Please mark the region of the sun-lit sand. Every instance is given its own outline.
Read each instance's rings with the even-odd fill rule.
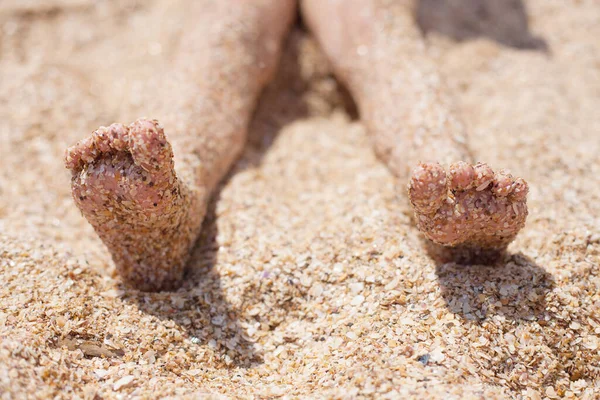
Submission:
[[[176,292],[144,293],[120,285],[106,249],[75,206],[70,191],[70,174],[63,166],[63,150],[100,126],[146,116],[147,82],[168,68],[185,27],[195,21],[181,1],[118,1],[90,6],[86,0],[3,0],[0,6],[0,398],[62,398],[175,397],[201,398],[213,393],[231,397],[317,397],[516,398],[597,398],[600,394],[600,117],[600,10],[594,0],[573,2],[525,1],[529,24],[526,31],[490,29],[487,34],[454,35],[451,22],[466,24],[467,17],[446,16],[438,31],[426,26],[431,50],[460,104],[478,160],[506,168],[529,183],[527,224],[498,266],[441,264],[424,243],[413,223],[411,210],[390,172],[375,156],[346,92],[339,87],[316,43],[298,27],[291,33],[278,76],[263,96],[250,129],[250,140],[245,152],[214,196],[183,287]],[[498,6],[489,16],[514,27],[522,9]],[[442,18],[419,8],[419,19]]]

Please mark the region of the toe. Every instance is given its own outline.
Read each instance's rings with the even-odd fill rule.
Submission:
[[[109,140],[110,135],[109,128],[102,126],[92,133],[92,140],[97,149],[103,152],[107,152],[111,149],[110,142],[110,138]]]
[[[475,175],[474,180],[474,186],[476,189],[476,191],[481,191],[487,188],[489,184],[493,182],[494,178],[494,173],[492,169],[488,165],[484,163],[477,163],[474,168]]]
[[[436,163],[422,163],[413,170],[409,186],[409,197],[411,202],[418,212],[425,213],[431,213],[438,210],[447,196],[447,176],[442,166]]]
[[[493,183],[492,188],[492,192],[497,196],[502,197],[506,197],[512,192],[513,188],[514,178],[511,174],[504,170],[501,170],[495,174]]]
[[[128,129],[121,124],[113,124],[108,127],[102,126],[92,133],[92,135],[82,140],[75,145],[67,149],[65,153],[65,166],[69,169],[76,171],[97,159],[100,154],[114,150],[119,151],[126,150],[128,146]]]
[[[126,150],[129,145],[129,139],[128,128],[119,123],[115,123],[107,127],[101,127],[93,133],[92,137],[96,148],[102,152],[108,152],[112,150],[121,151]]]
[[[521,178],[516,178],[513,183],[512,185],[512,189],[511,196],[513,200],[520,201],[524,201],[526,198],[529,190],[527,182],[523,179]]]
[[[465,190],[470,188],[473,182],[475,175],[475,171],[472,165],[463,161],[459,161],[459,162],[452,164],[449,169],[450,188],[453,190]]]
[[[66,168],[75,171],[81,163],[81,158],[80,151],[77,144],[66,149],[64,157],[64,163]]]
[[[153,171],[165,168],[171,168],[173,157],[172,148],[167,140],[162,127],[156,120],[151,120],[141,119],[130,125],[130,136],[131,146],[130,150],[135,163],[147,171]]]
[[[65,155],[64,159],[66,168],[70,169],[74,172],[78,171],[83,165],[84,163],[88,163],[94,160],[97,154],[92,137],[87,138],[82,140],[73,146],[69,147],[65,152]]]

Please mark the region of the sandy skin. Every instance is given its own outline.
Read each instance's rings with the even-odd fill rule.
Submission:
[[[304,17],[312,32],[316,36],[338,75],[347,85],[354,97],[378,155],[402,184],[408,182],[408,197],[413,207],[417,227],[430,240],[443,246],[502,251],[515,237],[524,225],[527,215],[526,197],[528,190],[526,182],[502,170],[495,172],[485,163],[474,163],[474,158],[468,148],[468,138],[460,113],[427,51],[414,20],[410,1],[371,1],[305,0],[301,3]]]
[[[182,103],[164,105],[174,117],[165,126],[175,126],[172,140],[180,146],[172,146],[158,120],[141,119],[129,125],[116,124],[98,129],[91,136],[66,151],[66,165],[72,172],[72,189],[75,202],[108,248],[123,280],[130,285],[147,291],[173,289],[180,285],[190,250],[198,236],[209,197],[218,181],[224,176],[243,148],[248,123],[260,92],[272,76],[278,60],[283,39],[293,20],[295,1],[264,0],[250,5],[233,1],[238,7],[234,14],[223,4],[214,6],[212,21],[228,21],[221,28],[209,30],[216,37],[202,44],[203,32],[189,32],[187,51],[174,66],[185,98]],[[417,226],[429,240],[444,246],[503,251],[525,224],[527,183],[503,171],[495,172],[484,163],[475,164],[467,146],[467,136],[458,111],[425,48],[406,2],[362,2],[352,5],[347,2],[307,0],[301,3],[304,18],[329,58],[339,78],[347,84],[357,103],[378,155],[402,183],[408,181],[408,196],[413,207]],[[220,57],[206,58],[216,52]],[[240,25],[243,30],[229,28]],[[172,147],[181,149],[174,154]]]
[[[496,173],[486,164],[479,163],[474,166],[465,162],[459,162],[451,165],[447,173],[439,164],[422,164],[414,169],[409,186],[409,197],[416,214],[417,227],[434,242],[450,246],[465,244],[475,247],[502,250],[509,244],[524,225],[527,216],[526,197],[528,189],[527,184],[522,180],[502,171]]]
[[[189,31],[180,47],[182,52],[166,78],[168,90],[178,94],[176,102],[169,101],[158,108],[166,117],[165,126],[170,131],[168,139],[159,121],[142,118],[128,125],[116,123],[98,130],[66,151],[65,164],[72,173],[72,193],[76,204],[110,251],[118,272],[125,284],[146,291],[172,290],[180,286],[191,248],[198,237],[210,195],[242,150],[246,139],[246,130],[259,94],[275,72],[285,34],[291,24],[295,8],[294,1],[265,0],[251,3],[234,1],[230,4],[208,2],[198,5],[201,20]]]
[[[189,250],[197,234],[198,222],[194,216],[201,215],[200,196],[177,178],[174,168],[173,153],[162,128],[157,121],[139,120],[130,125],[114,124],[108,127],[101,127],[88,138],[69,149],[66,155],[66,165],[72,172],[72,192],[76,204],[108,248],[123,279],[142,290],[169,289],[179,286]]]

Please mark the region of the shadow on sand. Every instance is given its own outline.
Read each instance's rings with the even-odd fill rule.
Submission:
[[[549,53],[549,47],[544,39],[535,35],[530,31],[527,11],[522,0],[419,0],[416,9],[416,19],[423,33],[436,32],[458,41],[470,40],[480,37],[486,37],[495,41],[500,44],[518,49],[533,50]]]
[[[493,260],[490,255],[486,258],[469,263],[459,263],[455,254],[445,251],[441,247],[428,242],[425,246],[430,256],[436,263],[436,273],[442,296],[449,310],[456,315],[467,321],[480,322],[494,316],[501,316],[509,320],[542,321],[546,315],[546,294],[554,288],[554,282],[552,276],[530,258],[521,253],[511,254],[496,254]]]
[[[299,57],[303,34],[296,30],[288,38],[277,75],[262,95],[249,130],[248,145],[243,155],[217,189],[208,208],[201,234],[197,242],[188,265],[185,282],[181,288],[175,292],[145,293],[122,286],[125,301],[135,304],[143,312],[157,317],[161,320],[174,322],[197,346],[208,347],[221,359],[223,367],[233,366],[247,368],[262,361],[262,356],[243,327],[243,321],[255,322],[251,317],[245,316],[226,299],[220,275],[216,268],[218,261],[218,230],[216,210],[221,191],[236,173],[260,165],[263,157],[275,140],[281,128],[297,119],[307,115],[308,109],[302,93],[307,90],[306,79],[302,78]],[[260,290],[245,290],[244,295],[244,303],[254,303],[262,301]]]
[[[239,312],[230,305],[224,295],[219,274],[215,269],[219,245],[217,241],[218,231],[215,211],[219,198],[220,189],[212,200],[208,208],[201,234],[193,251],[187,269],[183,286],[175,292],[146,293],[123,286],[119,288],[125,292],[124,300],[137,305],[140,311],[159,318],[164,321],[172,321],[186,333],[193,343],[211,348],[220,358],[224,367],[234,365],[238,367],[249,367],[254,363],[262,361],[241,325]]]

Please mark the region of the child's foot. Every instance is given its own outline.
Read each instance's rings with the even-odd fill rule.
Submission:
[[[174,169],[172,149],[157,121],[141,119],[128,126],[116,124],[98,129],[89,137],[67,150],[65,160],[66,165],[72,172],[72,193],[76,204],[109,249],[119,272],[127,283],[140,290],[157,290],[174,288],[179,285],[190,247],[198,233],[191,230],[193,223],[189,218],[193,197],[177,178]]]
[[[490,167],[480,162],[474,166],[463,161],[451,165],[447,173],[439,164],[433,163],[421,164],[414,169],[408,186],[409,198],[414,210],[418,228],[433,242],[446,246],[502,250],[511,242],[524,225],[527,215],[526,197],[528,190],[527,182],[520,178],[516,178],[504,171],[494,173]]]
[[[431,240],[444,246],[457,247],[481,253],[504,249],[524,225],[527,214],[526,202],[527,186],[525,182],[501,171],[495,174],[486,164],[471,165],[461,162],[452,165],[448,173],[438,164],[471,159],[467,146],[467,135],[459,114],[433,60],[429,55],[413,16],[409,1],[346,0],[302,0],[304,19],[321,44],[336,72],[347,84],[357,103],[362,119],[372,139],[377,154],[400,180],[406,179],[410,170],[418,160],[430,161],[414,169],[409,186],[409,196],[415,211],[418,228]]]
[[[147,91],[150,110],[168,122],[177,155],[177,176],[174,169],[173,151],[157,121],[140,120],[128,126],[114,124],[107,128],[101,128],[90,137],[66,151],[66,165],[72,172],[72,189],[75,202],[108,248],[123,280],[135,288],[147,291],[175,289],[180,285],[190,250],[199,234],[209,196],[240,153],[245,142],[247,126],[258,96],[275,71],[286,32],[294,20],[295,0],[262,0],[258,1],[224,0],[216,2],[190,2],[189,17],[182,20],[183,28],[176,58],[165,76],[157,78],[161,88],[157,91],[154,84]]]

